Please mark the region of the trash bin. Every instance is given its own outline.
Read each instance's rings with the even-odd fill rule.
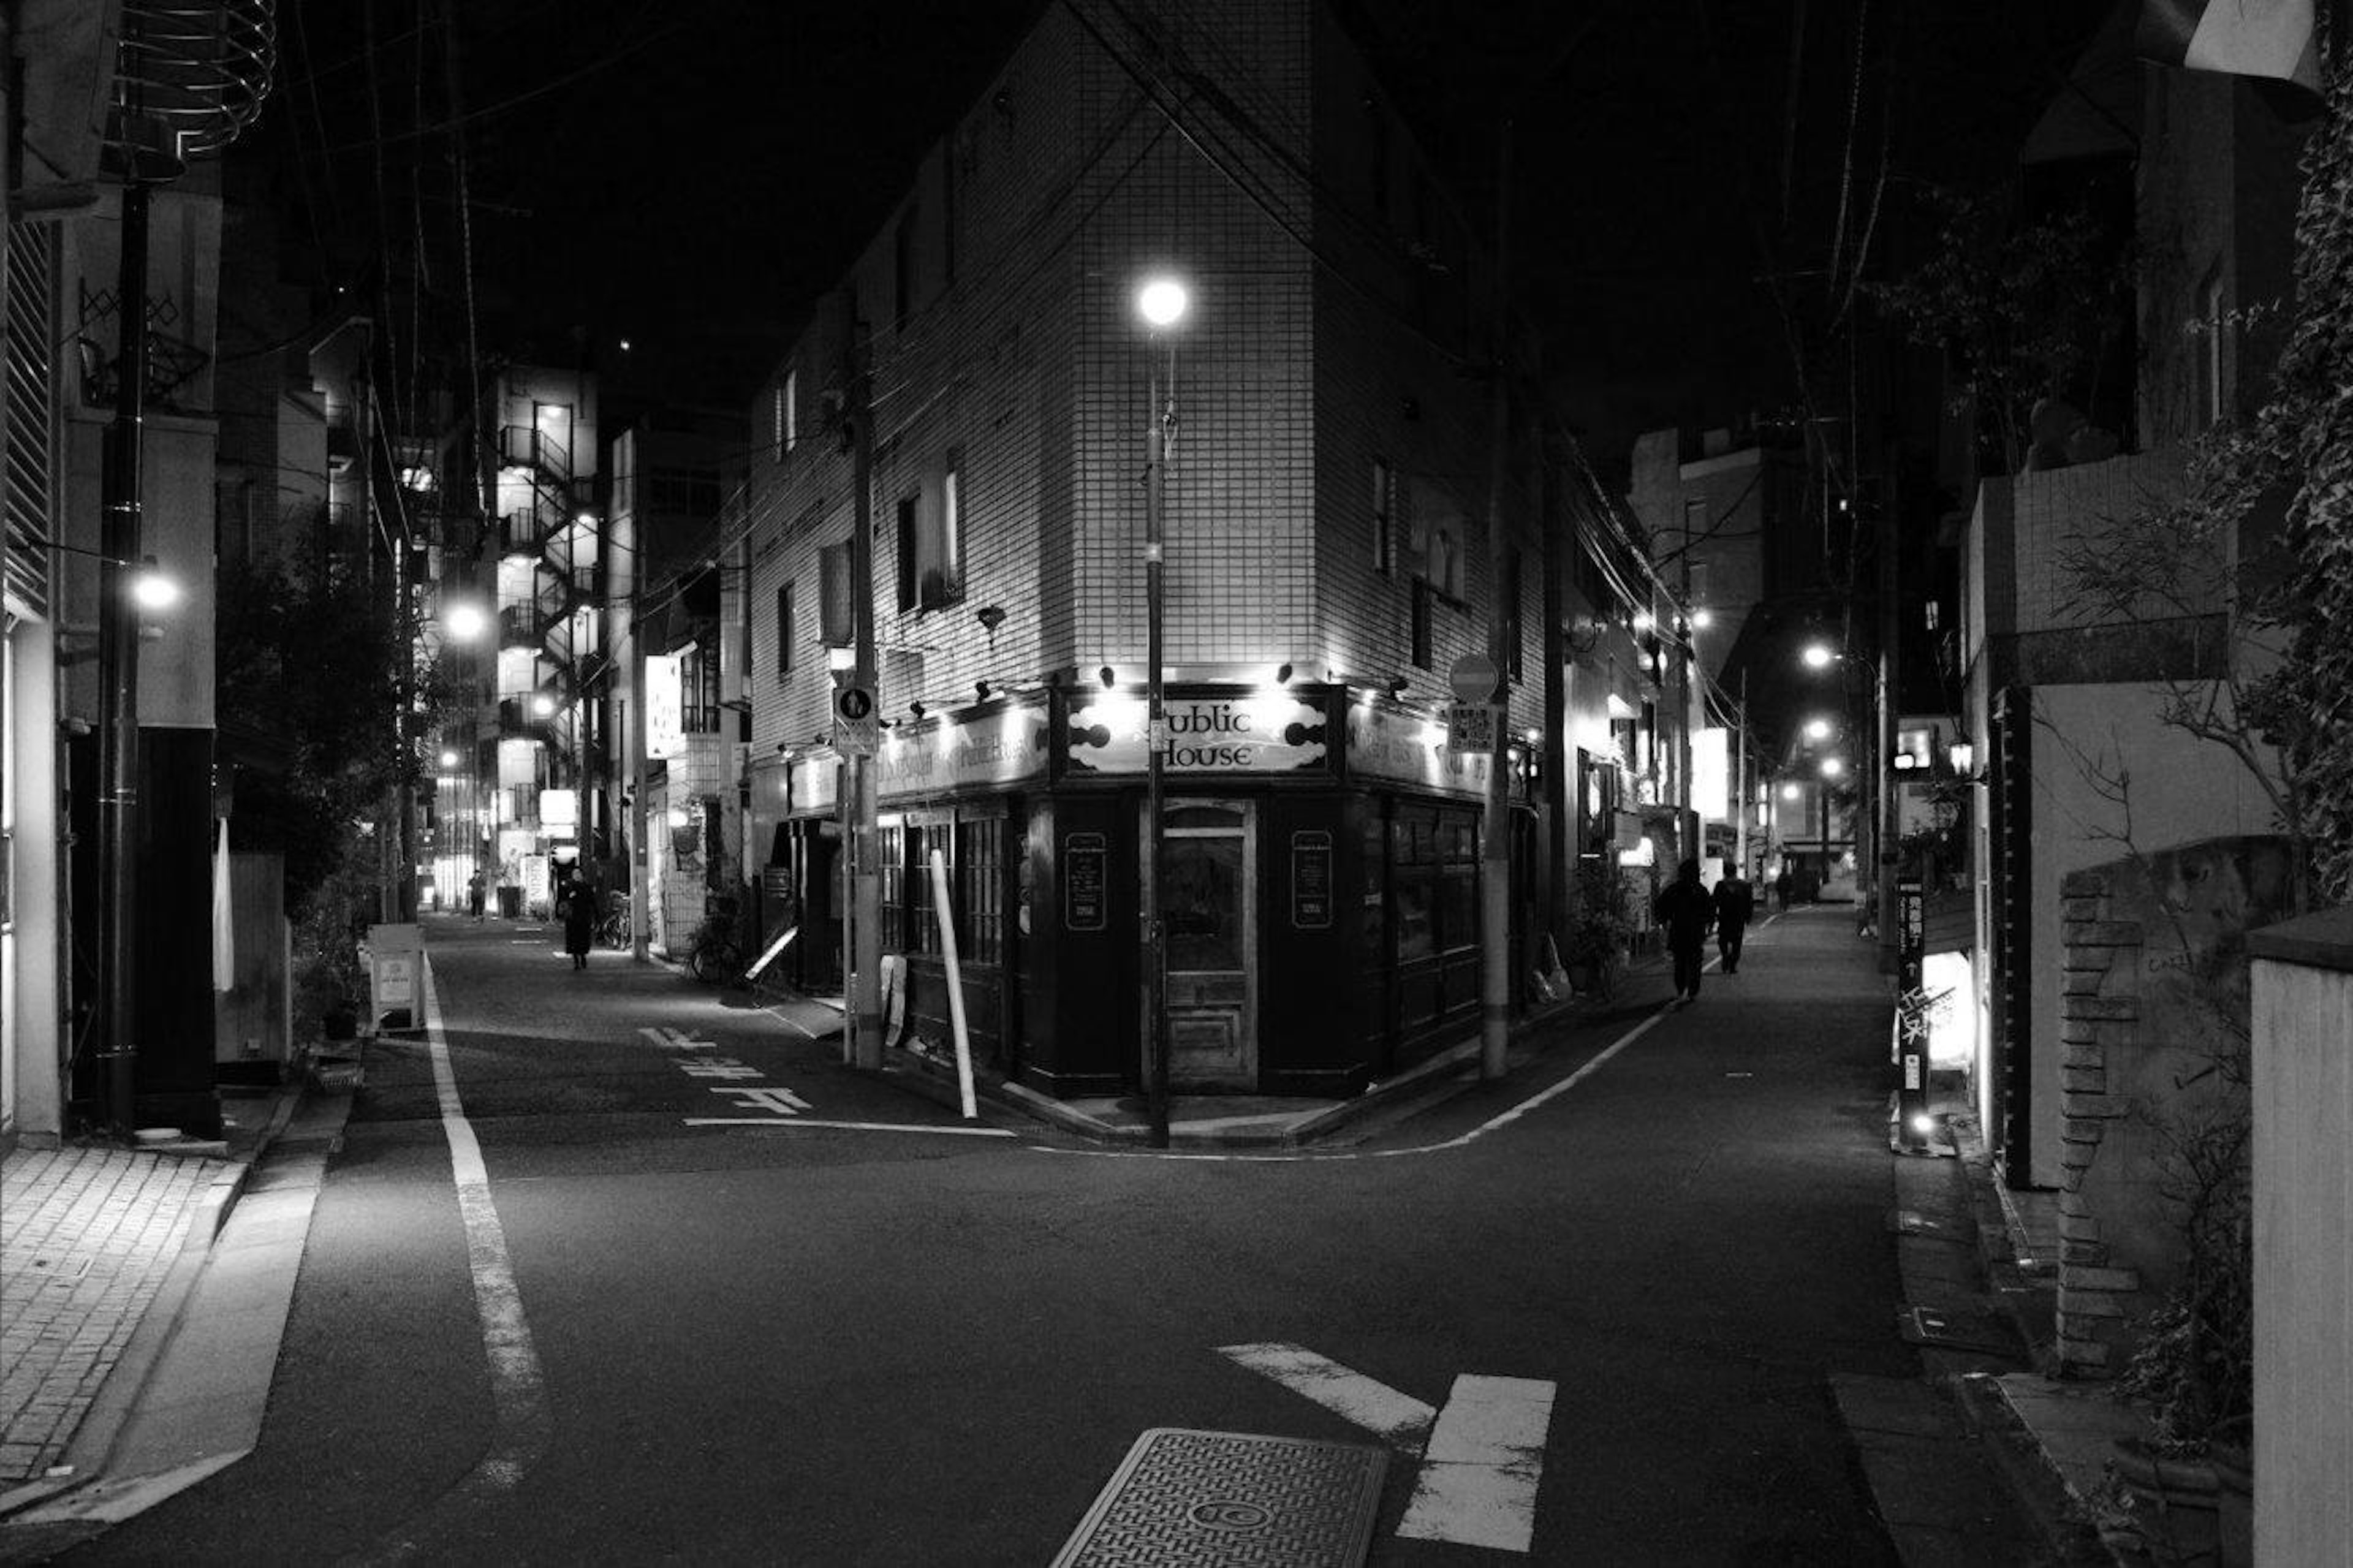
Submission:
[[[423,942],[421,926],[413,923],[371,924],[364,953],[370,979],[371,1033],[413,1032],[422,1028],[422,987]]]

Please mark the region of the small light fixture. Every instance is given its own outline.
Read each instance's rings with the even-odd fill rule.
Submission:
[[[915,720],[920,721],[925,716],[926,707],[922,701],[918,700],[910,703],[909,711]]]
[[[1713,626],[1714,618],[1712,612],[1705,608],[1700,608],[1694,611],[1691,616],[1691,625],[1696,629],[1706,629]]]
[[[1793,782],[1783,784],[1780,790],[1781,799],[1794,801],[1799,797],[1801,793],[1800,785]]]
[[[550,716],[555,711],[556,704],[554,698],[549,694],[543,692],[535,695],[533,700],[532,708],[534,714],[543,717]]]
[[[1632,617],[1632,628],[1639,632],[1648,631],[1654,624],[1653,617],[1648,610],[1636,611]]]
[[[1286,684],[1293,679],[1293,666],[1288,662],[1283,662],[1277,667],[1274,679],[1277,685]]]
[[[1826,778],[1836,778],[1841,775],[1844,770],[1844,763],[1841,758],[1835,756],[1822,758],[1820,765],[1821,774]]]
[[[448,637],[455,641],[469,642],[479,639],[488,628],[488,617],[479,605],[470,603],[462,603],[451,606],[445,614],[444,626]]]
[[[1820,741],[1828,738],[1831,732],[1831,724],[1828,719],[1817,717],[1805,721],[1804,733],[1809,740]]]
[[[1114,689],[1116,685],[1115,676],[1113,667],[1105,665],[1098,671],[1100,683],[1103,689],[1108,690]]]
[[[976,698],[977,701],[984,702],[988,700],[992,692],[992,683],[985,679],[975,682]]]
[[[1182,283],[1166,276],[1149,279],[1140,287],[1135,297],[1136,310],[1146,323],[1155,329],[1165,329],[1173,326],[1184,317],[1189,303],[1188,293]]]
[[[131,592],[135,603],[142,608],[152,610],[168,609],[180,602],[185,595],[178,584],[159,570],[153,556],[144,559],[131,581]]]
[[[459,761],[459,753],[453,750],[443,750],[439,755],[439,763],[444,768],[454,768]]]
[[[1836,655],[1827,645],[1817,642],[1807,646],[1802,652],[1801,659],[1808,668],[1820,670],[1826,668],[1834,661]]]
[[[1968,741],[1956,741],[1948,747],[1948,756],[1951,767],[1956,773],[1965,775],[1970,773],[1974,763],[1974,744]]]
[[[847,645],[828,645],[827,648],[827,663],[828,671],[837,672],[853,669],[856,664],[856,654],[853,647]]]

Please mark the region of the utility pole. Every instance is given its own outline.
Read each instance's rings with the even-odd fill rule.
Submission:
[[[1748,732],[1747,672],[1744,664],[1739,676],[1738,726],[1736,741],[1734,802],[1736,874],[1746,879],[1749,868],[1748,834],[1751,812],[1747,770],[1749,737]]]
[[[1895,876],[1900,858],[1900,799],[1895,787],[1893,761],[1896,746],[1900,575],[1898,555],[1899,541],[1892,456],[1883,456],[1877,522],[1878,647],[1876,666],[1876,756],[1872,772],[1878,787],[1878,821],[1874,894],[1879,969],[1882,973],[1897,973],[1898,963]]]
[[[1166,931],[1163,903],[1163,846],[1165,835],[1165,752],[1168,742],[1165,713],[1164,637],[1164,573],[1165,483],[1175,411],[1175,347],[1169,348],[1169,385],[1165,408],[1155,376],[1147,380],[1147,411],[1150,421],[1146,483],[1146,526],[1144,551],[1147,609],[1146,647],[1147,730],[1146,873],[1144,889],[1145,1012],[1145,1085],[1149,1147],[1169,1146],[1169,1051],[1166,1024]]]
[[[854,752],[844,759],[849,775],[841,796],[849,819],[845,838],[849,865],[851,918],[846,938],[849,948],[849,1060],[853,1067],[879,1070],[883,1064],[882,1014],[879,973],[881,958],[878,796],[873,757]],[[850,360],[847,405],[853,443],[853,530],[849,554],[853,648],[852,684],[870,693],[877,693],[877,664],[874,625],[871,490],[873,451],[871,412],[871,353],[852,293],[845,298],[847,345]]]
[[[1511,121],[1506,118],[1499,131],[1496,247],[1493,333],[1492,423],[1486,516],[1490,595],[1488,653],[1495,672],[1493,732],[1486,784],[1482,838],[1482,950],[1480,1074],[1482,1079],[1500,1079],[1507,1072],[1510,1029],[1510,824],[1508,787],[1511,647],[1507,638],[1516,623],[1504,601],[1509,554],[1503,495],[1507,474],[1510,420],[1508,309],[1509,197],[1511,187]]]
[[[121,235],[117,297],[119,320],[116,413],[110,430],[100,575],[101,905],[103,911],[102,998],[110,1117],[115,1134],[128,1141],[135,1131],[136,1004],[136,856],[140,827],[138,690],[139,618],[132,596],[132,580],[142,558],[142,497],[143,393],[147,372],[146,303],[150,191],[133,168],[121,185]]]

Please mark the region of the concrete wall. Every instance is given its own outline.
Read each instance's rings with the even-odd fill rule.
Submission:
[[[2249,940],[2253,959],[2255,1551],[2259,1565],[2353,1563],[2353,910],[2340,910],[2278,925]]]

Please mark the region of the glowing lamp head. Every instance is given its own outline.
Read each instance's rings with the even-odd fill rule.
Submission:
[[[1804,727],[1804,733],[1809,740],[1820,741],[1828,738],[1831,731],[1831,725],[1828,720],[1817,717],[1807,721]]]
[[[1841,775],[1844,770],[1844,764],[1842,759],[1833,756],[1822,759],[1820,765],[1820,773],[1826,778],[1836,778]]]
[[[532,702],[532,710],[534,714],[541,717],[550,716],[555,711],[556,702],[553,697],[545,693],[541,693],[534,696]]]
[[[444,769],[454,768],[459,761],[459,753],[453,750],[444,750],[439,754],[439,763]]]
[[[1705,608],[1697,608],[1691,614],[1690,625],[1696,629],[1706,629],[1712,626],[1714,620],[1713,613]]]
[[[449,637],[459,642],[470,642],[478,639],[488,630],[488,617],[480,607],[471,604],[459,604],[448,609],[444,618],[445,628]]]
[[[1797,800],[1801,793],[1800,786],[1795,783],[1786,783],[1781,786],[1780,795],[1782,799],[1791,801]]]
[[[185,595],[175,581],[164,575],[150,562],[139,569],[132,577],[130,590],[134,602],[142,609],[156,611],[168,609],[178,604]]]
[[[1157,331],[1176,325],[1185,315],[1189,304],[1189,295],[1184,285],[1173,278],[1158,277],[1147,280],[1140,287],[1135,297],[1136,310],[1145,322]]]
[[[1801,655],[1802,661],[1809,668],[1820,669],[1827,668],[1837,657],[1828,646],[1820,643],[1807,645]]]

